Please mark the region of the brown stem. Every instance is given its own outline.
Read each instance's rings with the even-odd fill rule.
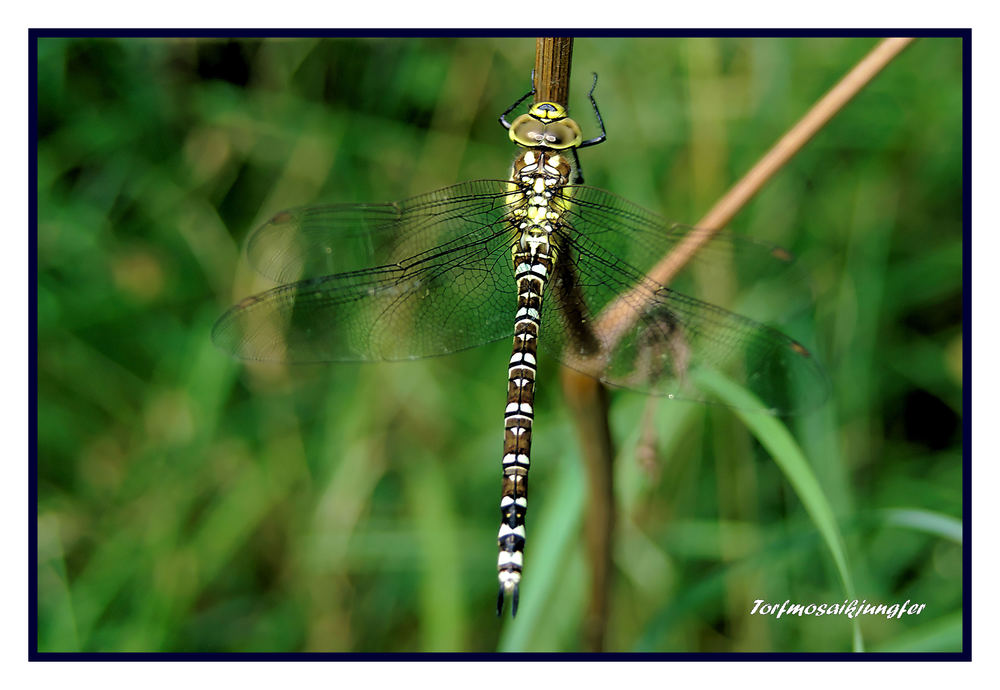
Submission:
[[[591,577],[589,599],[582,627],[583,646],[586,651],[599,652],[604,650],[606,633],[608,625],[615,515],[615,500],[613,476],[613,462],[615,455],[609,421],[609,405],[607,390],[597,380],[568,368],[562,367],[562,385],[565,399],[576,421],[576,429],[588,478],[588,494],[584,519],[586,553]]]
[[[559,37],[561,38],[536,38],[535,84],[535,97],[534,102],[550,102],[568,106],[570,74],[573,44],[573,38]]]

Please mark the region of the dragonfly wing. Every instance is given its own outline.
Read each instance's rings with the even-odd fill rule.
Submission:
[[[450,353],[513,335],[512,310],[517,300],[510,259],[511,233],[504,223],[482,224],[459,242],[417,254],[393,265],[298,281],[245,299],[220,317],[213,330],[213,341],[222,349],[242,359],[301,363],[409,359]]]
[[[667,221],[615,195],[594,188],[573,187],[560,202],[565,208],[556,281],[553,290],[558,297],[546,304],[552,314],[543,341],[561,347],[564,361],[611,384],[650,393],[708,402],[712,397],[698,388],[699,377],[704,370],[720,371],[757,394],[767,412],[786,413],[814,408],[827,397],[829,385],[821,366],[802,345],[772,328],[681,292],[674,286],[699,287],[698,277],[680,278],[668,288],[646,279],[645,273],[694,229]],[[707,244],[708,267],[715,271],[731,257],[742,265],[756,264],[782,267],[791,256],[766,245],[724,235]],[[580,321],[604,339],[588,341],[588,332],[581,332]],[[600,348],[600,359],[591,357]]]
[[[666,219],[619,196],[598,188],[578,186],[567,188],[562,202],[566,207],[565,218],[573,229],[573,235],[592,244],[596,250],[616,257],[645,274],[661,259],[675,249],[680,242],[703,230]],[[766,242],[722,231],[711,234],[711,238],[701,246],[682,272],[669,285],[687,292],[694,291],[695,272],[699,282],[734,282],[739,286],[756,285],[762,281],[773,281],[800,292],[809,285],[809,279],[786,249]],[[713,296],[712,301],[726,298]]]
[[[686,400],[711,401],[711,397],[699,388],[700,378],[707,372],[718,372],[748,389],[761,401],[760,410],[780,415],[816,408],[827,397],[829,385],[822,367],[804,346],[773,328],[668,288],[657,287],[651,290],[638,289],[626,300],[616,302],[606,314],[602,328],[619,335],[604,363],[601,379],[608,384]]]
[[[349,204],[305,207],[279,212],[251,234],[246,243],[247,262],[259,273],[280,283],[337,274],[393,264],[421,254],[432,249],[458,245],[481,228],[495,226],[507,212],[508,194],[513,189],[512,182],[499,180],[474,180],[397,202],[382,204]]]

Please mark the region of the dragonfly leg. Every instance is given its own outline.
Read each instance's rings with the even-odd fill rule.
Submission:
[[[588,96],[591,102],[601,130],[601,134],[594,138],[582,142],[577,148],[587,147],[601,143],[606,140],[606,130],[595,99],[593,95],[597,82],[597,74],[593,73],[594,78],[592,86]]]
[[[531,90],[519,99],[500,115],[499,120],[505,129],[510,129],[511,125],[506,119],[506,116],[514,110],[529,97],[535,94],[535,73],[533,69],[531,78],[532,86]]]
[[[574,173],[573,184],[580,185],[584,184],[584,178],[582,172],[582,166],[579,159],[578,152],[578,148],[574,147],[572,151],[574,159]]]

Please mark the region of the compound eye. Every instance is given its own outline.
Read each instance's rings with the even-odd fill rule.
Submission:
[[[511,140],[520,145],[528,147],[547,146],[546,140],[546,125],[527,114],[524,114],[515,119],[510,128],[509,135]]]
[[[546,146],[551,148],[558,149],[570,148],[579,145],[582,138],[579,128],[572,120],[567,119],[562,121],[548,125],[546,129]]]

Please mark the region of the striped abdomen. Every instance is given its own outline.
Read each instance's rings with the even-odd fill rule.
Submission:
[[[509,365],[507,403],[505,413],[504,447],[502,460],[503,476],[501,506],[501,525],[498,536],[499,549],[498,572],[500,587],[498,598],[498,613],[502,608],[504,594],[512,595],[512,612],[516,614],[518,599],[518,589],[523,563],[523,549],[525,538],[524,524],[527,507],[527,484],[530,459],[537,349],[543,287],[552,267],[551,254],[523,251],[514,253],[514,265],[518,288],[518,297],[513,350]]]

